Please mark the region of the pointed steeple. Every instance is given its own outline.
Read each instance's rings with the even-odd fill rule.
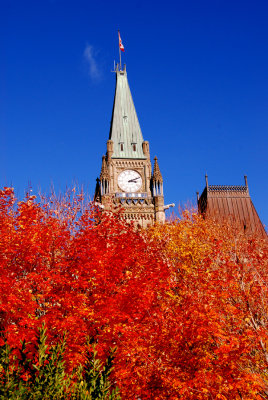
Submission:
[[[105,156],[103,156],[102,159],[102,165],[100,177],[100,185],[101,195],[105,195],[109,193],[110,189],[110,178],[108,169]]]
[[[106,161],[105,157],[103,154],[102,161],[102,165],[101,169],[100,180],[109,179],[109,174]]]
[[[158,182],[163,183],[163,180],[162,175],[160,171],[159,165],[158,164],[158,160],[156,156],[154,159],[154,162],[155,160],[154,166],[152,178],[153,182]]]
[[[113,140],[113,151],[112,158],[145,159],[146,157],[144,154],[142,145],[143,141],[143,138],[137,115],[127,79],[126,67],[121,71],[117,65],[116,72],[116,86],[110,131],[109,140]]]
[[[159,196],[163,196],[163,181],[162,174],[161,174],[157,159],[157,157],[155,157],[154,160],[154,166],[152,178],[152,187],[153,195],[154,197]]]

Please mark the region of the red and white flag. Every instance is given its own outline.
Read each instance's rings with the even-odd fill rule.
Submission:
[[[119,42],[119,49],[124,52],[125,50],[124,49],[124,45],[123,47],[122,41],[120,36],[120,32],[118,30]]]

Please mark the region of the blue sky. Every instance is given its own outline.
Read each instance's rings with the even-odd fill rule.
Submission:
[[[125,49],[123,60],[127,65],[129,82],[145,141],[149,140],[152,159],[157,154],[164,181],[165,202],[178,204],[196,203],[196,191],[202,192],[205,183],[204,174],[208,174],[209,184],[244,184],[243,175],[247,174],[251,197],[264,224],[268,225],[267,135],[268,129],[268,1],[215,0],[207,1],[127,1],[123,2],[79,0],[2,0],[0,18],[0,176],[1,187],[13,185],[18,196],[22,196],[30,183],[34,191],[49,192],[52,183],[57,191],[62,191],[76,183],[83,186],[90,195],[94,194],[95,180],[100,171],[102,154],[106,151],[116,78],[112,72],[114,59],[118,61],[117,29],[119,28]]]

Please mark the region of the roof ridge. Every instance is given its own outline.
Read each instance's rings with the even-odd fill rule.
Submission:
[[[209,191],[218,191],[216,190],[223,191],[236,191],[234,190],[243,191],[248,191],[248,187],[244,185],[208,185],[208,187],[207,187]]]

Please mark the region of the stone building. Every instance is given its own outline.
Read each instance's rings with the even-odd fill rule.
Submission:
[[[156,221],[163,223],[165,222],[165,210],[172,205],[164,206],[163,180],[157,158],[154,158],[154,166],[152,170],[149,146],[149,141],[144,141],[128,82],[126,68],[121,69],[118,64],[115,70],[116,78],[116,85],[109,137],[106,154],[102,158],[102,164],[100,176],[97,180],[94,199],[104,210],[108,211],[113,210],[115,206],[121,204],[122,208],[122,218],[129,222],[134,221],[136,226],[142,227],[146,227]]]
[[[122,69],[118,64],[114,71],[116,76],[116,84],[109,138],[107,145],[106,155],[103,155],[100,176],[97,181],[94,200],[104,211],[112,211],[121,204],[121,215],[127,222],[134,221],[136,226],[145,228],[156,221],[161,223],[165,223],[165,210],[175,204],[164,205],[163,180],[158,163],[157,157],[154,158],[154,165],[152,169],[149,146],[149,141],[144,141],[128,82],[126,68]],[[199,212],[205,217],[211,217],[219,221],[228,221],[239,227],[247,234],[256,233],[262,237],[268,237],[253,204],[250,198],[246,176],[244,186],[230,186],[208,185],[208,180],[206,175],[206,186],[201,195],[197,200]]]

